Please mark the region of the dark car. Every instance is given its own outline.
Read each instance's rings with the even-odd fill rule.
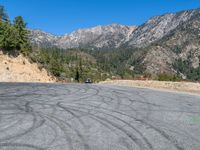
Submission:
[[[92,80],[89,78],[87,78],[85,82],[85,83],[90,84],[92,83]]]

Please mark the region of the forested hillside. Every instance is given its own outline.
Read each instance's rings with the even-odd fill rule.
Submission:
[[[38,30],[28,30],[26,24],[21,16],[17,16],[13,21],[10,20],[3,6],[0,6],[0,49],[5,53],[16,57],[20,53],[29,58],[31,62],[36,62],[40,67],[48,70],[49,74],[56,76],[59,80],[66,81],[84,82],[87,78],[91,78],[94,81],[98,81],[115,78],[120,79],[131,79],[146,78],[160,80],[171,80],[169,81],[185,80],[200,81],[200,44],[199,40],[200,30],[200,9],[189,10],[176,13],[153,17],[145,23],[137,27],[135,26],[125,26],[116,24],[105,26],[99,26],[89,29],[84,29],[78,30],[68,35],[61,36],[57,36]]]

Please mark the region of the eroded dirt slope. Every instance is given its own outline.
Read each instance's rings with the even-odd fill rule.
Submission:
[[[9,57],[8,55],[0,54],[0,82],[54,82],[56,81],[53,77],[49,76],[46,70],[44,69],[39,69],[37,64],[34,63],[32,64],[24,57],[20,55],[17,57]]]

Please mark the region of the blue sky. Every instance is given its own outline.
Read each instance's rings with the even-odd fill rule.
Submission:
[[[127,25],[139,25],[143,23],[148,20],[151,16],[160,15],[169,12],[174,12],[187,9],[198,8],[200,7],[200,0],[0,0],[0,4],[5,6],[8,13],[11,19],[19,15],[23,16],[28,25],[29,28],[40,29],[53,34],[60,35],[71,32],[77,29],[81,28],[85,28],[92,27],[98,25],[105,25],[109,24],[116,23]]]

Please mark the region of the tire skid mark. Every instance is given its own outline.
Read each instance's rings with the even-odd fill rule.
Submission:
[[[88,114],[88,113],[77,109],[69,108],[70,109],[76,111],[78,111],[82,113],[86,113],[86,114],[90,116],[88,117],[95,118],[101,120],[106,123],[112,126],[117,129],[123,133],[135,143],[141,150],[145,150],[143,143],[136,137],[132,134],[127,131],[120,126],[106,119],[96,115],[92,114]]]
[[[153,103],[149,103],[149,102],[146,97],[145,98],[142,94],[141,96],[141,92],[137,92],[136,90],[137,96],[139,96],[143,99],[147,101],[148,102],[143,102],[143,103],[148,105],[149,106],[149,105],[159,107],[161,106]],[[172,141],[174,142],[172,142],[178,150],[183,150],[184,148],[177,144],[177,142],[175,138],[174,137]],[[147,112],[148,112],[146,117],[141,120],[147,120],[149,119],[149,116],[150,112],[154,111],[152,109],[152,108],[153,107],[148,107]],[[170,139],[169,137],[173,138],[172,137],[165,133],[164,131],[159,129],[159,131],[157,129],[157,132],[160,132],[162,135],[165,135],[165,138],[169,140]],[[195,140],[195,141],[199,141],[199,140],[193,137],[189,134],[189,136]],[[151,118],[150,121],[155,122],[156,119],[152,120]],[[168,131],[171,127],[171,124],[168,128],[167,126],[168,130],[167,128]],[[179,129],[180,130],[177,126],[175,129],[175,130]],[[164,126],[166,126],[166,123],[163,123]],[[188,135],[188,133],[184,132],[182,133],[184,133]],[[134,109],[134,111],[135,111],[139,112],[138,111]],[[161,122],[159,119],[158,122]],[[122,93],[121,93],[121,94],[125,95]],[[140,115],[142,115],[141,112]],[[131,100],[130,97],[129,99]],[[144,121],[146,122],[148,121]],[[152,125],[151,126],[152,128]]]
[[[146,102],[142,101],[134,100],[130,98],[123,93],[117,92],[115,90],[115,94],[116,93],[118,97],[120,97],[124,98],[124,97],[128,99],[128,100],[136,103],[145,104],[143,106],[147,107],[146,116],[145,114],[144,119],[148,120],[148,119],[151,114],[151,109],[152,109],[150,105],[153,105],[154,107],[154,104],[150,103],[149,102],[144,96],[144,98],[137,92],[135,93],[137,93],[136,96],[142,97],[142,99],[146,100],[144,101]],[[137,112],[136,109],[135,109],[130,106],[127,107],[131,108],[134,112]]]
[[[55,143],[58,136],[58,134],[55,128],[49,124],[44,124],[47,126],[51,128],[52,130],[50,131],[54,132],[54,136],[55,135],[53,139],[46,144],[46,145],[50,146],[54,144],[54,141]]]
[[[185,131],[182,130],[178,127],[176,127],[171,124],[168,125],[170,126],[166,126],[166,124],[168,124],[167,122],[163,122],[160,120],[158,120],[154,118],[153,120],[149,118],[148,117],[149,121],[155,122],[156,121],[161,124],[163,125],[161,126],[165,126],[169,129],[166,130],[168,130],[173,127],[174,129],[173,133],[174,132],[178,132],[175,130],[178,130],[187,135],[188,136],[189,134],[190,138],[191,138],[197,142],[200,142],[200,140],[198,140],[198,139],[194,137],[190,134]],[[164,111],[166,110],[161,110],[162,109],[158,110],[157,108],[157,110],[150,108],[152,109],[147,109],[147,112],[159,111],[160,113],[160,110],[165,112],[176,112],[185,113],[189,113],[193,114],[193,112],[183,111],[170,110]],[[148,101],[144,96],[141,96],[141,94],[140,93],[136,91],[136,93],[142,97],[142,98]],[[139,115],[143,115],[140,113],[141,112],[135,109],[134,111],[138,112],[139,113],[141,114]],[[162,105],[156,105],[158,104],[154,105],[159,107]],[[141,110],[144,111],[145,111],[145,109]],[[155,104],[151,103],[152,104],[153,104],[152,106]]]
[[[76,129],[74,128],[68,123],[64,121],[57,118],[57,117],[45,115],[46,114],[39,114],[44,116],[53,122],[58,126],[60,127],[67,137],[67,140],[70,141],[70,150],[75,150],[74,146],[72,144],[72,139],[68,136],[67,135],[66,131],[68,130],[64,127],[66,126],[73,130],[81,140],[85,150],[90,150],[90,147],[86,142],[83,135]]]
[[[65,139],[67,143],[69,150],[75,150],[73,144],[72,143],[72,139],[69,137],[67,131],[66,133],[67,129],[65,127],[65,125],[64,125],[60,122],[55,119],[54,117],[50,116],[50,117],[43,114],[38,113],[38,115],[42,116],[48,120],[53,123],[58,127],[59,127],[62,132],[63,130],[64,136],[65,134]]]
[[[0,139],[0,142],[5,141],[16,138],[18,138],[27,134],[33,131],[37,128],[38,128],[43,125],[45,121],[43,120],[39,120],[39,121],[38,123],[37,116],[36,115],[32,113],[31,115],[33,116],[33,121],[31,122],[33,122],[32,126],[27,129],[21,133],[16,133],[18,134],[8,136],[4,138]]]
[[[37,150],[56,149],[67,147],[71,150],[76,150],[76,146],[74,142],[78,140],[79,148],[87,150],[91,149],[88,143],[86,135],[80,132],[82,128],[87,130],[86,119],[88,118],[100,124],[110,130],[118,137],[123,136],[121,140],[118,144],[125,146],[129,150],[133,150],[132,146],[136,146],[142,150],[154,150],[154,146],[144,134],[135,126],[137,123],[143,125],[148,129],[152,129],[155,133],[170,143],[176,150],[186,150],[182,144],[181,146],[182,139],[179,141],[176,137],[184,137],[196,142],[200,145],[198,139],[186,131],[173,124],[167,123],[154,117],[154,112],[179,113],[198,115],[200,111],[190,111],[190,108],[183,105],[184,110],[171,109],[162,105],[150,102],[144,91],[123,89],[112,87],[104,87],[92,85],[81,85],[70,84],[70,86],[63,85],[39,84],[31,85],[33,84],[5,84],[5,86],[0,86],[0,111],[4,112],[0,114],[0,121],[6,120],[10,123],[15,116],[18,122],[23,121],[23,116],[27,116],[24,121],[28,123],[27,129],[19,131],[13,135],[9,135],[0,142],[0,148],[7,149],[11,148],[22,149],[33,149]],[[53,132],[53,138],[42,146],[37,146],[30,144],[25,143],[25,144],[16,142],[14,141],[24,137],[29,134],[29,136],[38,128],[45,126],[49,126],[49,130]],[[7,126],[6,130],[12,129],[16,124],[13,120],[13,125]],[[61,117],[67,117],[70,113],[70,119],[64,121]],[[72,125],[72,123],[76,123],[82,127],[80,128]],[[63,139],[61,143],[57,142],[61,136]],[[181,102],[179,97],[176,98]],[[151,112],[152,116],[148,116]],[[7,116],[4,119],[3,116]]]
[[[99,94],[99,90],[95,89],[91,89],[95,91],[94,93],[90,95],[86,94],[86,96],[79,97],[78,99],[73,100],[73,102],[84,100],[98,95]]]
[[[149,121],[153,121],[151,122],[162,124],[161,126],[165,127],[166,129],[167,130],[173,133],[179,134],[179,135],[183,136],[184,135],[189,136],[192,140],[196,141],[200,146],[200,140],[194,137],[189,133],[186,131],[179,128],[178,127],[171,124],[165,125],[168,123],[164,122],[161,122],[161,121],[154,118],[153,120],[151,119],[149,119]],[[173,131],[172,129],[173,127]],[[180,131],[177,131],[178,130]]]
[[[18,147],[25,148],[29,148],[37,150],[45,150],[47,149],[43,148],[30,144],[15,143],[0,143],[0,148],[3,147]]]
[[[51,122],[52,122],[58,126],[65,135],[65,138],[68,143],[69,150],[75,150],[72,144],[72,140],[68,135],[66,131],[67,131],[64,124],[57,119],[59,118],[54,117],[51,115],[50,117],[47,115],[37,111],[35,111],[34,114],[36,114],[36,115],[41,117],[42,118],[49,120]],[[30,103],[27,104],[26,102],[26,106],[25,104],[27,110],[30,111],[30,110],[33,111],[33,108],[30,106],[29,105]]]
[[[104,112],[98,111],[96,112],[100,113],[105,114],[105,115],[110,116],[118,120],[119,121],[123,122],[125,124],[131,128],[139,134],[146,143],[148,145],[149,149],[153,150],[153,147],[149,141],[145,138],[141,132],[131,125],[125,121],[121,119],[120,118],[109,114]],[[116,125],[117,124],[115,124],[110,121],[106,119],[90,113],[90,114],[87,113],[89,116],[90,115],[94,116],[93,115],[99,119],[104,120],[104,121],[109,123],[110,124],[118,129],[121,128],[119,129],[123,129],[117,125],[117,128]],[[134,136],[130,133],[126,133],[128,132],[124,129],[123,128],[124,134],[125,132],[127,136],[130,137],[135,137],[131,140],[136,139],[138,140],[136,141],[140,140],[138,138]],[[77,111],[84,112],[82,111],[77,109],[67,108],[69,109],[73,109],[71,110]],[[142,145],[144,145],[141,141],[137,144],[141,146]],[[141,147],[144,149],[147,149],[143,147]],[[71,106],[74,107],[76,106]],[[88,108],[83,108],[86,109]],[[87,112],[85,112],[83,113],[85,113]]]
[[[70,114],[79,121],[81,125],[84,125],[82,126],[86,128],[86,126],[83,120],[79,118],[81,117],[78,116],[73,112],[66,108],[62,106],[60,102],[59,101],[56,105]]]
[[[116,129],[111,128],[114,126],[112,125],[107,122],[103,121],[97,117],[93,116],[89,116],[90,118],[96,121],[111,131],[111,132],[120,137],[122,135],[117,134],[115,130]],[[129,145],[128,147],[126,143],[126,148],[129,150],[133,150],[132,147],[131,149]],[[123,133],[122,130],[121,132]],[[110,126],[111,126],[111,127],[110,128]],[[135,144],[135,141],[134,142]]]
[[[1,129],[0,132],[2,132],[10,129],[11,128],[15,127],[16,125],[22,122],[24,118],[22,118],[18,120],[13,124],[11,124],[5,128]]]
[[[124,115],[128,117],[135,119],[134,120],[146,125],[158,132],[158,133],[164,137],[169,141],[171,142],[169,143],[172,143],[177,150],[184,150],[184,148],[178,144],[178,143],[174,138],[173,140],[171,136],[170,136],[164,131],[157,128],[151,124],[143,120],[136,118],[132,116],[130,116],[126,114],[112,110],[113,112],[120,113],[122,115]],[[103,109],[108,110],[105,108],[100,108]],[[85,109],[84,107],[83,109]],[[78,111],[77,109],[76,111]]]

